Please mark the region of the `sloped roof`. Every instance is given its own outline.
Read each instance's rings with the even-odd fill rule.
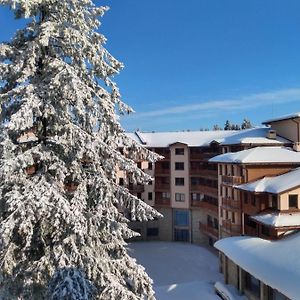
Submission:
[[[232,237],[223,239],[216,242],[214,246],[220,251],[222,252],[236,264],[249,273],[266,284],[276,289],[291,299],[299,299],[300,291],[300,256],[299,252],[300,246],[300,233],[297,233],[284,239],[276,241],[270,241],[255,237]]]
[[[300,212],[289,212],[291,213],[283,212],[274,212],[272,213],[263,213],[253,216],[251,216],[252,219],[265,225],[276,227],[295,227],[300,226]]]
[[[277,117],[278,118],[273,118],[265,121],[261,124],[269,124],[275,122],[286,120],[298,118],[300,118],[300,112],[296,112],[296,113],[289,114]]]
[[[300,163],[300,152],[296,152],[289,148],[283,147],[277,147],[257,147],[237,152],[232,152],[219,155],[214,157],[209,160],[209,162],[222,163],[240,163],[248,164],[271,163],[296,163],[294,164]]]
[[[173,144],[178,143],[182,143],[192,147],[209,146],[211,142],[221,139],[232,134],[237,131],[190,131],[168,132],[142,132],[138,131],[134,133],[128,133],[128,136],[137,140],[142,143],[147,147],[168,147]]]
[[[252,192],[262,193],[264,192],[269,193],[278,194],[283,192],[294,188],[300,186],[300,168],[296,168],[296,169],[290,171],[284,174],[273,177],[266,177],[262,179],[249,183],[236,186],[236,188],[247,191]]]
[[[224,138],[216,142],[218,142],[222,145],[250,144],[259,145],[279,145],[288,144],[292,142],[279,136],[276,137],[276,139],[271,139],[267,138],[267,134],[270,129],[271,128],[265,127],[261,127],[259,128],[253,128],[239,131],[229,136],[224,137]]]

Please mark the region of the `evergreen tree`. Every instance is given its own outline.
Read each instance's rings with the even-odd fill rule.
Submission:
[[[248,129],[253,128],[253,127],[249,119],[244,118],[243,123],[241,125],[241,129]]]
[[[228,119],[225,123],[224,128],[224,130],[231,130],[232,128],[232,126],[229,120]]]
[[[213,125],[213,131],[219,131],[223,129],[217,124],[214,124],[216,125]]]
[[[136,167],[134,160],[147,160],[153,162],[159,157],[128,138],[120,126],[116,112],[126,113],[132,110],[121,101],[118,87],[111,78],[123,67],[104,47],[105,39],[97,30],[100,25],[99,19],[107,8],[95,6],[91,0],[0,0],[0,4],[10,6],[17,18],[28,18],[28,23],[25,29],[18,31],[11,42],[0,45],[0,97],[1,101],[0,188],[0,299],[6,300],[17,299],[83,300],[92,299],[154,299],[151,281],[143,269],[126,252],[124,239],[135,235],[128,227],[127,213],[134,220],[144,221],[161,216],[156,211],[129,193],[127,189],[116,184],[116,168],[128,172],[130,182],[135,184],[148,182],[151,178]],[[124,147],[124,155],[117,150],[120,144]]]

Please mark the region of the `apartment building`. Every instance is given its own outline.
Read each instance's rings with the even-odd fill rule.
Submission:
[[[157,132],[149,133],[137,132],[129,136],[150,149],[163,156],[164,160],[148,165],[144,162],[138,162],[139,166],[154,177],[154,183],[141,188],[140,192],[135,194],[149,204],[153,206],[164,215],[164,219],[154,221],[146,223],[132,223],[132,228],[140,233],[143,240],[156,239],[169,241],[173,240],[212,245],[219,238],[218,175],[218,168],[216,163],[209,163],[209,159],[225,152],[250,148],[257,146],[278,146],[291,145],[290,141],[276,135],[270,136],[269,128],[265,127],[241,131],[218,131],[208,132],[204,131],[192,132]]]
[[[300,134],[299,127],[300,117],[298,113],[263,122],[270,126],[270,135],[280,134],[289,139],[294,147],[258,147],[240,151],[235,153],[225,153],[210,160],[214,163],[218,163],[219,181],[219,196],[220,240],[214,245],[220,252],[220,266],[224,276],[225,282],[234,286],[249,299],[275,300],[298,299],[300,294],[299,287],[300,273],[296,263],[300,260],[298,255],[300,220],[300,200],[299,138]]]
[[[212,246],[218,237],[218,181],[217,166],[208,163],[209,158],[213,157],[221,153],[222,149],[216,141],[224,138],[234,133],[234,131],[187,131],[185,132],[157,132],[149,133],[137,132],[129,136],[153,151],[163,156],[164,159],[153,164],[149,164],[144,162],[138,162],[138,164],[144,171],[153,176],[154,180],[151,184],[146,185],[140,192],[135,194],[149,204],[153,206],[164,215],[163,219],[142,223],[136,222],[132,222],[131,227],[141,234],[141,239],[148,240],[154,239],[170,241],[182,241],[196,243],[210,243]]]

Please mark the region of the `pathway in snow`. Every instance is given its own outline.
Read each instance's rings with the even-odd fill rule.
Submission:
[[[154,282],[154,288],[156,292],[156,296],[158,300],[220,300],[220,298],[214,294],[213,284],[217,281],[222,281],[222,277],[218,270],[218,258],[208,250],[202,247],[194,245],[182,243],[158,242],[138,242],[129,244],[129,251],[130,255],[136,258],[138,262],[144,266],[147,272]]]

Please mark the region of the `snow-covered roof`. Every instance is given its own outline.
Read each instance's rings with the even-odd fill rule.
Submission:
[[[283,212],[275,212],[271,213],[263,213],[258,215],[252,216],[250,217],[256,221],[265,225],[276,227],[295,227],[300,226],[300,212],[289,212],[291,213]]]
[[[236,186],[236,188],[247,191],[251,192],[264,193],[269,193],[278,194],[283,192],[294,188],[300,186],[300,168],[296,168],[296,169],[290,171],[282,175],[280,175],[273,177],[266,177],[262,179],[249,183]]]
[[[263,122],[262,124],[269,124],[275,122],[286,120],[298,118],[300,118],[300,112],[298,112],[294,113],[285,115],[275,118],[270,119]]]
[[[232,237],[223,239],[216,242],[214,246],[243,269],[266,284],[276,289],[291,299],[299,299],[300,291],[300,255],[299,251],[300,247],[300,233],[298,233],[277,241],[270,241],[255,237]]]
[[[208,146],[211,142],[219,140],[231,135],[237,131],[189,131],[167,132],[142,132],[138,131],[134,133],[128,133],[128,135],[143,144],[147,147],[168,147],[173,144],[178,143],[182,143],[192,147]]]
[[[283,147],[277,147],[257,147],[237,152],[232,153],[232,152],[219,155],[214,157],[209,160],[209,162],[222,163],[240,163],[248,164],[271,163],[287,163],[296,164],[300,163],[300,152],[296,152],[289,148]]]
[[[253,128],[239,131],[229,136],[224,137],[224,138],[217,141],[218,142],[222,145],[252,144],[257,145],[279,145],[288,144],[292,143],[290,141],[279,136],[278,136],[274,139],[267,138],[267,134],[270,129],[271,128],[265,127],[261,127],[259,128]]]

